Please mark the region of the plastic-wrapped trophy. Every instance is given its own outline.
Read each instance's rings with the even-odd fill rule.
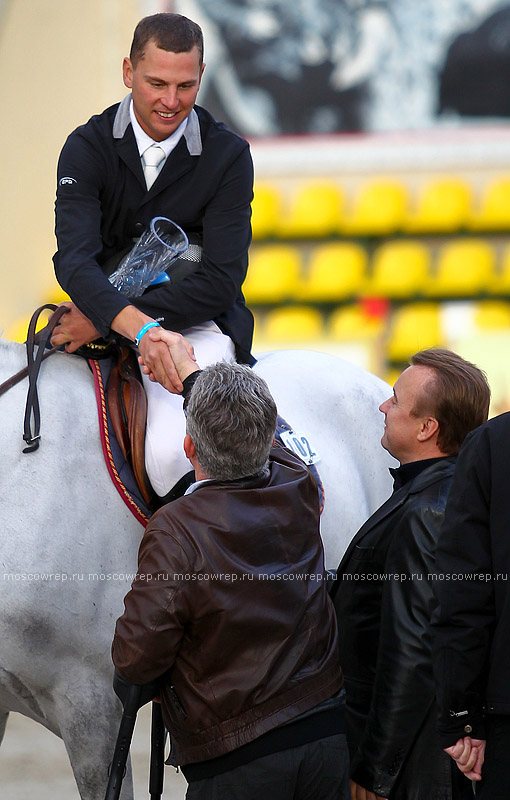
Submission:
[[[109,281],[121,292],[131,298],[139,297],[148,286],[171,280],[171,270],[168,275],[169,267],[180,257],[188,247],[188,239],[185,233],[176,223],[165,217],[155,217],[128,254],[124,258],[116,269],[109,277]]]

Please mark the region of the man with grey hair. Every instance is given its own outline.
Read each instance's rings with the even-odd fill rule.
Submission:
[[[169,763],[181,768],[190,785],[186,796],[195,800],[257,800],[264,791],[279,800],[348,800],[348,755],[343,727],[343,677],[339,664],[334,611],[326,588],[317,485],[299,458],[274,442],[277,410],[266,383],[248,367],[220,362],[201,371],[188,354],[182,336],[158,329],[149,333],[167,344],[183,386],[187,424],[184,448],[197,478],[185,495],[160,509],[151,519],[141,543],[137,575],[125,600],[125,612],[118,620],[111,654],[120,677],[135,685],[159,681],[163,718],[173,741]]]
[[[198,463],[208,476],[217,480],[227,481],[258,473],[267,466],[268,456],[274,438],[276,423],[276,407],[265,382],[248,367],[221,362],[201,372],[197,371],[191,374],[197,377],[186,408],[187,421],[185,451],[193,441]],[[192,460],[192,452],[187,452],[188,460]],[[242,404],[242,414],[237,408]]]

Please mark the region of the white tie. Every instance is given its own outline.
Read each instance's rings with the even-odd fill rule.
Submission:
[[[143,154],[143,159],[144,171],[147,187],[149,190],[159,174],[161,162],[165,159],[165,151],[159,146],[155,144],[149,147]]]

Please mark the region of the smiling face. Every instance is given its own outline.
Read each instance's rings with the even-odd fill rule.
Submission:
[[[162,141],[172,134],[190,113],[195,103],[205,65],[201,64],[199,51],[196,46],[190,52],[175,53],[158,48],[154,41],[150,41],[145,48],[143,55],[134,66],[129,58],[125,58],[123,64],[123,80],[127,88],[131,89],[135,115],[142,129],[155,141]]]
[[[382,446],[402,464],[442,454],[435,445],[438,427],[437,421],[431,415],[416,416],[413,412],[418,400],[427,390],[427,383],[435,378],[434,371],[428,367],[420,366],[411,366],[404,371],[395,383],[393,395],[380,405],[379,409],[385,416],[385,427],[381,442]]]

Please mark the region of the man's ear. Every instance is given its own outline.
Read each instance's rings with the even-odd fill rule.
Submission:
[[[184,439],[183,446],[185,454],[189,461],[193,462],[196,457],[196,452],[194,444],[189,434],[186,434]]]
[[[439,423],[435,418],[431,417],[425,417],[421,425],[420,430],[417,437],[419,442],[424,442],[429,440],[435,436],[439,433]]]
[[[123,61],[123,79],[124,85],[128,88],[132,89],[132,74],[133,70],[132,66],[131,61],[128,57],[125,57]]]

